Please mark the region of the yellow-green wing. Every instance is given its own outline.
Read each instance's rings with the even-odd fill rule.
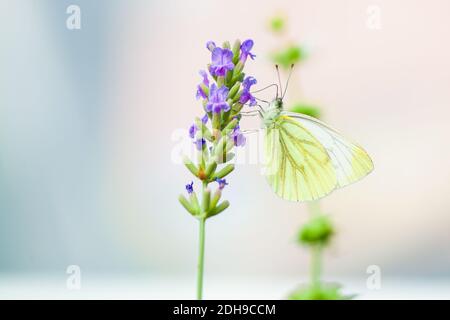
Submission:
[[[352,183],[364,177],[373,170],[373,163],[370,157],[362,147],[352,142],[345,138],[337,131],[318,119],[302,114],[287,112],[282,111],[282,114],[293,118],[315,136],[326,150],[330,157],[337,177],[337,187],[342,187]]]
[[[265,159],[264,172],[270,185],[276,194],[284,199],[294,201],[309,201],[318,199],[330,193],[337,186],[337,180],[331,159],[326,150],[316,138],[303,126],[299,122],[288,116],[279,116],[270,127],[266,128],[265,153]]]

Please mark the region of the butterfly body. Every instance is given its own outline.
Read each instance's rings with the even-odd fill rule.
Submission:
[[[283,110],[283,102],[281,98],[275,98],[265,111],[263,112],[262,117],[263,123],[266,128],[268,128],[272,126]]]
[[[372,171],[373,165],[369,156],[362,148],[346,139],[335,130],[319,120],[306,115],[288,112],[283,110],[283,102],[281,98],[276,98],[262,114],[262,120],[265,130],[265,157],[264,172],[270,185],[277,195],[287,200],[296,201],[312,201],[324,197],[335,189],[347,185],[360,179]]]

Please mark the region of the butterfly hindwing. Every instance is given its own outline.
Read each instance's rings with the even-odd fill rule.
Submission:
[[[330,156],[316,137],[306,128],[300,123],[291,117],[287,116],[279,116],[270,127],[266,128],[265,155],[265,173],[269,183],[275,192],[284,199],[294,201],[301,201],[316,200],[330,193],[337,186],[337,179]]]

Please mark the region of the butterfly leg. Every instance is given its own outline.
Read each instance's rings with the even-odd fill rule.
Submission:
[[[258,110],[254,110],[250,111],[241,111],[240,114],[244,116],[256,116],[260,115],[260,111]]]
[[[241,132],[245,135],[251,134],[253,133],[257,133],[260,131],[257,129],[252,129],[250,130],[242,130]]]

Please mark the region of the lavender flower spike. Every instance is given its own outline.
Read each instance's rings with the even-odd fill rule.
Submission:
[[[212,52],[212,62],[209,69],[211,75],[216,76],[225,76],[228,71],[233,69],[234,65],[232,61],[233,57],[233,52],[229,49],[223,49],[217,46]]]
[[[226,101],[228,95],[229,89],[224,86],[217,88],[216,84],[212,84],[210,90],[208,103],[206,105],[206,111],[209,112],[219,113],[223,110],[225,112],[230,110],[230,106]]]

